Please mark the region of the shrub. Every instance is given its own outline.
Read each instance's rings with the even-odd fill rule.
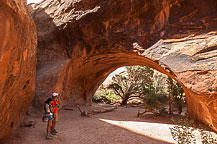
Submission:
[[[169,113],[167,112],[165,106],[163,105],[162,104],[161,108],[160,108],[158,113],[160,114],[158,115],[164,115]]]
[[[146,91],[148,91],[146,95],[143,97],[141,97],[145,100],[144,101],[143,107],[147,109],[148,109],[152,110],[150,111],[163,110],[164,104],[165,103],[167,102],[167,96],[166,98],[165,94],[161,93],[155,93],[157,92],[153,89],[154,90],[149,90],[149,92],[146,88]]]
[[[199,130],[201,138],[203,144],[216,144],[217,143],[217,139],[212,137],[214,136],[210,133],[212,132],[206,131],[206,130],[208,126],[208,125],[203,126],[199,125]]]
[[[95,102],[100,102],[102,99],[102,95],[93,94],[95,95],[92,97],[92,101]]]
[[[206,128],[201,126],[198,127],[200,128],[196,128],[192,127],[194,122],[193,120],[183,119],[179,120],[181,121],[175,122],[173,118],[172,120],[177,124],[172,128],[170,128],[170,131],[173,138],[178,144],[187,144],[196,143],[196,139],[195,132],[198,130],[200,133],[201,140],[202,144],[216,144],[217,142],[217,141],[209,131],[206,131]]]
[[[120,100],[121,98],[120,97],[115,95],[116,94],[110,93],[109,92],[107,96],[106,94],[106,98],[112,102],[116,100]]]
[[[104,88],[103,87],[103,86],[99,87],[98,89],[92,98],[92,101],[97,103],[104,102],[108,104],[109,104],[115,100],[119,100],[121,98],[117,96],[111,92],[111,91]]]
[[[193,133],[195,129],[196,128],[190,127],[193,125],[193,121],[189,121],[186,119],[180,119],[182,120],[178,121],[176,125],[172,128],[170,128],[171,134],[174,140],[177,141],[178,144],[187,144],[196,143],[196,139],[194,134]],[[173,119],[172,120],[175,122]]]

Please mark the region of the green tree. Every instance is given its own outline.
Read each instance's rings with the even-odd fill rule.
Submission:
[[[172,78],[168,76],[168,98],[169,110],[169,114],[170,114],[174,113],[172,111],[172,101],[174,100],[172,98],[173,94],[172,96],[174,86]]]
[[[181,85],[176,82],[170,77],[168,75],[168,92],[169,108],[169,114],[170,114],[174,113],[172,111],[172,106],[175,106],[178,110],[180,115],[182,112],[182,99],[184,95],[184,92],[181,86]]]
[[[126,75],[120,74],[115,75],[112,79],[113,81],[108,87],[108,88],[113,90],[113,91],[117,96],[121,97],[122,101],[121,105],[126,105],[129,98],[132,97],[139,97],[143,96],[144,92],[144,90],[149,88],[153,87],[153,75],[154,71],[151,68],[142,66],[130,66],[126,67]]]

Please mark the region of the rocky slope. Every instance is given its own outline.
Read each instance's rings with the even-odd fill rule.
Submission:
[[[25,113],[32,101],[34,94],[35,85],[36,65],[36,50],[37,38],[36,29],[32,19],[28,12],[27,12],[25,3],[23,3],[23,0],[0,0],[0,140],[3,136],[7,135],[17,128],[22,120]]]
[[[38,36],[36,95],[34,102],[35,106],[40,106],[45,98],[53,91],[60,92],[64,103],[70,104],[83,103],[90,103],[93,95],[97,88],[112,71],[119,67],[129,65],[146,65],[170,76],[179,82],[182,86],[187,97],[188,102],[189,114],[194,118],[208,123],[215,127],[212,128],[217,130],[217,103],[216,99],[217,93],[217,33],[214,31],[217,30],[217,0],[172,0],[174,1],[160,0],[145,1],[137,0],[126,0],[122,1],[114,0],[105,1],[97,0],[47,0],[39,4],[32,5],[34,10],[32,15],[37,27]]]

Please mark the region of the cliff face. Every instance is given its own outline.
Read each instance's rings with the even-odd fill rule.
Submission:
[[[22,0],[9,0],[11,1],[0,0],[0,140],[3,136],[7,135],[19,126],[19,125],[22,120],[25,113],[32,101],[34,94],[35,85],[36,63],[36,50],[37,38],[36,29],[32,19],[28,12],[27,13],[26,7]]]
[[[182,85],[187,97],[189,112],[192,118],[207,122],[217,128],[217,69],[217,33],[214,31],[217,30],[217,4],[216,0],[172,0],[174,1],[160,0],[145,1],[137,0],[126,0],[122,1],[112,0],[107,1],[95,0],[48,0],[36,5],[32,5],[34,10],[32,15],[37,27],[38,36],[36,95],[34,102],[35,106],[39,106],[45,98],[53,91],[60,92],[64,103],[72,104],[79,103],[90,103],[93,95],[97,88],[112,71],[121,66],[134,65],[145,65],[153,68],[172,77]]]

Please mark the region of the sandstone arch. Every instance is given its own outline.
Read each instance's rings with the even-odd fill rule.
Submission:
[[[89,102],[98,85],[103,81],[110,72],[118,67],[125,65],[137,64],[150,66],[176,79],[183,87],[187,97],[190,116],[213,125],[213,129],[217,130],[217,113],[216,109],[217,103],[216,99],[217,89],[217,63],[216,58],[217,54],[216,23],[217,2],[214,0],[202,1],[204,0],[176,0],[172,1],[160,0],[147,1],[135,0],[133,1],[129,0],[121,1],[113,0],[107,1],[89,0],[69,1],[71,0],[51,1],[45,1],[38,5],[33,5],[34,11],[32,14],[37,27],[39,43],[37,55],[38,61],[37,68],[36,95],[34,102],[36,106],[41,103],[43,99],[53,91],[60,91],[65,103],[80,103]]]
[[[36,46],[37,40],[36,29],[33,21],[27,10],[25,5],[22,0],[9,0],[11,1],[0,0],[0,131],[0,139],[10,133],[18,127],[22,120],[24,115],[32,101],[34,94],[35,85],[36,61]]]

